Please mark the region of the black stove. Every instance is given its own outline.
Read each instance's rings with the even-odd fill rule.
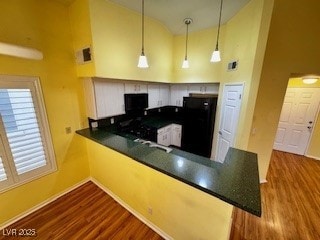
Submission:
[[[133,120],[132,119],[119,123],[118,127],[118,131],[120,134],[123,133],[130,134],[137,137],[138,138],[155,142],[157,141],[157,128],[149,126],[144,124],[139,120]]]

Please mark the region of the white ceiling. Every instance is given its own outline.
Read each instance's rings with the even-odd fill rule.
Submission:
[[[156,19],[163,23],[173,34],[183,34],[186,28],[183,20],[186,18],[193,18],[193,23],[189,25],[190,32],[211,27],[218,25],[220,4],[220,0],[145,0],[145,15]],[[226,22],[231,18],[251,0],[223,0],[222,23]],[[135,11],[141,12],[141,0],[110,0],[110,1],[124,6]]]
[[[208,28],[218,25],[219,16],[220,0],[145,0],[145,15],[161,21],[173,34],[183,34],[185,31],[185,25],[183,20],[186,18],[193,18],[193,23],[189,27],[190,32]],[[223,0],[222,20],[222,24],[229,20],[242,8],[251,0]],[[141,0],[107,0],[141,13]],[[68,5],[70,4],[75,0],[55,0]]]

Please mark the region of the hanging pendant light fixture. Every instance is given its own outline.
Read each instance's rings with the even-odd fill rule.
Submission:
[[[142,0],[142,44],[141,55],[139,56],[138,67],[141,68],[147,68],[149,67],[148,63],[147,58],[145,55],[144,50],[144,0]]]
[[[193,23],[192,22],[192,19],[190,18],[186,18],[185,20],[184,18],[184,22],[186,25],[186,37],[185,52],[185,56],[184,60],[182,64],[182,68],[189,68],[189,64],[187,55],[188,47],[188,30],[189,24]]]
[[[212,54],[210,62],[220,62],[221,60],[219,48],[218,44],[219,40],[220,29],[221,23],[221,18],[222,10],[223,0],[221,0],[220,8],[219,19],[218,29],[216,45],[214,52]]]

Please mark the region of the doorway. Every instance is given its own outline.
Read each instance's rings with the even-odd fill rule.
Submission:
[[[275,150],[292,153],[300,155],[305,155],[308,148],[309,142],[313,132],[313,127],[316,121],[317,116],[319,107],[320,99],[320,88],[289,87],[287,89],[281,113],[274,146]]]
[[[237,128],[239,120],[240,109],[241,105],[244,86],[243,82],[236,84],[225,84],[223,91],[223,97],[221,107],[220,123],[217,142],[216,155],[215,160],[219,162],[224,162],[225,157],[229,148],[234,146],[234,142]]]

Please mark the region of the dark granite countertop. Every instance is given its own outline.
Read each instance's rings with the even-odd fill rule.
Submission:
[[[176,149],[168,153],[162,150],[156,148],[152,148],[137,142],[134,142],[132,137],[123,137],[115,134],[110,131],[99,129],[92,130],[88,129],[75,131],[81,135],[96,142],[128,156],[133,159],[139,162],[196,188],[257,216],[261,216],[261,207],[260,188],[258,168],[257,157],[255,153],[248,152],[233,148],[230,148],[225,159],[224,163],[215,162],[207,158]]]
[[[173,123],[177,124],[181,124],[181,120],[177,119],[170,118],[161,116],[155,116],[153,117],[148,117],[147,119],[143,120],[143,123],[149,126],[154,127],[159,129],[160,128],[164,127]]]

